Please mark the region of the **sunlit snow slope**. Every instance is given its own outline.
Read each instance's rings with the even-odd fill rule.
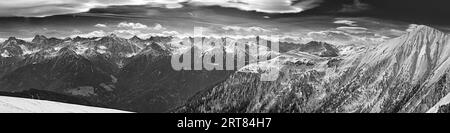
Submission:
[[[117,110],[100,108],[94,107],[82,106],[78,105],[61,103],[48,101],[19,98],[0,96],[0,113],[126,113],[128,112]]]

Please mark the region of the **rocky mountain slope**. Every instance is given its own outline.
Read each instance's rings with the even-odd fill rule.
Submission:
[[[319,42],[313,41],[301,46],[296,50],[299,51],[308,53],[322,57],[337,57],[339,54],[339,49],[332,45],[327,43],[321,42]]]
[[[357,51],[353,54],[331,58],[326,58],[299,51],[292,51],[270,61],[280,67],[280,75],[275,82],[260,81],[261,74],[250,71],[241,71],[237,72],[224,82],[216,86],[199,93],[190,99],[187,104],[178,108],[175,112],[233,112],[237,113],[264,112],[281,112],[285,113],[304,112],[326,113],[347,112],[382,113],[413,112],[427,112],[449,93],[449,73],[450,39],[449,35],[427,26],[419,26],[414,30],[407,34],[363,51]],[[257,66],[250,69],[258,69]]]

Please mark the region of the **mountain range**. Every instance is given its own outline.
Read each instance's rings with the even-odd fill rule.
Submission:
[[[195,38],[153,37],[144,40],[136,36],[129,39],[122,38],[113,34],[102,37],[85,38],[81,37],[58,39],[38,35],[30,42],[12,37],[0,44],[0,94],[5,95],[64,102],[125,110],[136,112],[216,113],[393,113],[416,112],[448,112],[450,103],[448,75],[450,66],[450,38],[448,34],[427,26],[420,26],[402,36],[373,46],[358,46],[351,44],[340,46],[327,43],[314,41],[304,44],[281,42],[279,51],[267,61],[256,63],[248,61],[258,56],[248,52],[253,44],[248,40],[237,40],[245,43],[245,66],[227,71],[187,70],[177,71],[172,68],[171,59],[175,53],[191,53],[200,52],[191,56],[205,56],[209,52],[217,52],[224,48],[224,58],[233,52],[223,46],[209,43],[202,47],[185,45],[183,41],[192,42]],[[279,69],[279,76],[273,81],[261,81],[265,69]],[[258,49],[263,48],[258,44]]]
[[[280,77],[274,82],[259,81],[261,74],[244,71],[235,73],[224,82],[214,87],[202,91],[188,100],[187,104],[178,108],[174,112],[189,113],[193,112],[212,113],[405,113],[409,112],[422,113],[434,108],[440,112],[445,112],[448,108],[449,99],[445,98],[449,93],[449,64],[450,39],[449,35],[430,27],[424,26],[418,26],[417,28],[402,36],[372,47],[354,51],[349,55],[334,57],[313,56],[309,53],[300,52],[296,50],[273,59],[280,63],[281,68]]]
[[[164,112],[181,105],[191,96],[199,91],[224,81],[235,70],[225,71],[209,71],[205,70],[193,71],[177,71],[172,68],[171,60],[175,48],[171,45],[173,37],[152,37],[145,40],[135,36],[127,40],[112,34],[104,37],[84,38],[80,37],[61,39],[47,37],[38,35],[30,42],[11,37],[0,45],[1,56],[0,91],[9,96],[17,95],[45,100],[62,101],[67,101],[78,104],[114,108],[138,112]],[[202,52],[197,55],[204,56],[208,52],[213,52],[223,46],[217,46],[207,51],[194,46],[189,52]],[[42,93],[39,91],[48,92],[55,92],[48,95],[34,96]],[[30,94],[28,90],[35,90],[34,93]],[[195,38],[186,38],[189,42]],[[76,97],[79,100],[68,100]]]

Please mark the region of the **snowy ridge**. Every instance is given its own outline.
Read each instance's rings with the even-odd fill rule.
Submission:
[[[129,112],[111,109],[109,109],[94,107],[83,106],[79,105],[62,103],[49,101],[20,98],[19,98],[0,96],[0,113],[129,113]]]
[[[437,113],[441,105],[442,106],[450,103],[450,94],[448,94],[443,98],[435,105],[429,110],[428,109],[427,113]]]

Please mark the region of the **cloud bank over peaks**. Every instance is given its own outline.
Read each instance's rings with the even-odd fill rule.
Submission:
[[[75,37],[77,36],[89,38],[92,37],[101,37],[106,36],[110,34],[115,34],[121,37],[128,38],[129,38],[136,35],[137,36],[145,38],[152,36],[172,36],[180,34],[176,31],[173,31],[167,30],[167,28],[162,25],[158,23],[156,23],[152,26],[140,23],[130,22],[128,22],[124,21],[117,24],[108,25],[106,24],[102,24],[100,23],[92,26],[97,28],[97,30],[92,31],[88,32],[74,31],[71,37]]]
[[[342,9],[340,10],[339,11],[339,12],[344,13],[357,13],[359,12],[368,10],[372,8],[370,4],[364,3],[359,0],[353,0],[353,3],[351,4],[344,4]]]
[[[248,26],[240,25],[217,26],[197,27],[193,27],[192,30],[185,30],[174,28],[169,25],[164,25],[157,23],[147,24],[149,23],[131,22],[123,21],[113,24],[104,24],[100,23],[91,25],[91,28],[87,28],[83,31],[77,30],[70,33],[70,37],[77,37],[77,36],[89,38],[94,37],[101,37],[113,34],[123,38],[130,38],[134,36],[137,36],[141,38],[148,38],[152,36],[170,36],[182,38],[191,37],[204,37],[221,38],[225,37],[234,38],[253,38],[257,36],[270,36],[272,35],[277,36],[281,35],[279,28],[269,27],[260,27],[252,25],[246,25]],[[201,29],[201,34],[196,34],[195,30],[199,28]]]

